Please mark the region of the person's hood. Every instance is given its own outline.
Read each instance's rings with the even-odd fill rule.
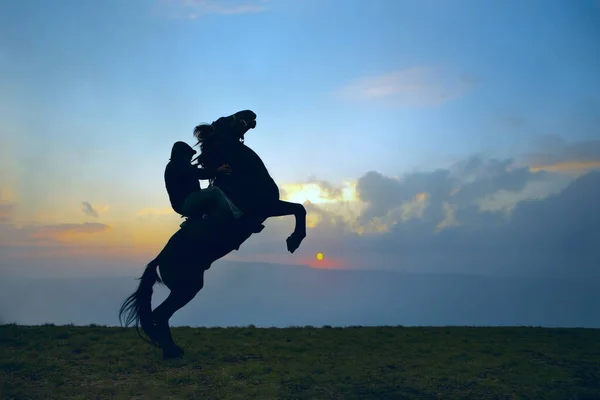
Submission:
[[[184,142],[178,140],[173,146],[171,152],[171,160],[178,158],[183,158],[190,159],[193,155],[197,153],[191,146]]]

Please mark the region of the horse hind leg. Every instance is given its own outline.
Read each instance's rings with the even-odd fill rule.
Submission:
[[[184,352],[182,348],[176,345],[172,337],[169,321],[173,314],[190,302],[203,287],[203,271],[199,279],[193,279],[191,285],[174,287],[169,295],[152,313],[153,320],[155,325],[155,340],[163,350],[163,359],[175,358],[183,356]]]

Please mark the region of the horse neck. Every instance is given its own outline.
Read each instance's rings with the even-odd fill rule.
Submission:
[[[255,152],[248,146],[241,143],[239,144],[240,148],[236,153],[238,154],[238,161],[243,167],[248,174],[251,175],[250,179],[256,179],[260,181],[265,178],[271,178],[269,173],[267,169],[259,155]]]

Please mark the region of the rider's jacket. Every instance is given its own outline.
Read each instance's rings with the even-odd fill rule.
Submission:
[[[166,166],[164,174],[165,185],[167,190],[172,208],[178,213],[183,215],[182,211],[182,207],[187,196],[196,191],[201,189],[199,180],[206,180],[214,178],[215,174],[214,170],[199,168],[184,160],[172,159]]]

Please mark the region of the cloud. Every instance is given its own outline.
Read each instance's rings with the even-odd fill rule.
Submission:
[[[388,218],[402,210],[403,215],[407,215],[407,207],[427,207],[427,213],[421,210],[419,215],[422,221],[428,220],[429,226],[438,226],[444,219],[449,218],[442,226],[449,224],[460,210],[475,206],[491,196],[501,193],[517,194],[522,192],[528,185],[548,178],[548,175],[543,173],[537,174],[529,170],[528,166],[517,166],[514,159],[499,160],[495,159],[486,160],[478,156],[473,156],[447,168],[428,172],[415,172],[406,174],[399,178],[388,177],[375,171],[370,171],[358,180],[357,193],[359,198],[368,205],[361,217],[361,221],[366,222],[375,218]]]
[[[591,140],[575,142],[570,143],[558,136],[554,135],[547,135],[537,139],[532,143],[536,150],[528,153],[524,156],[524,162],[531,166],[532,171],[548,171],[578,174],[595,169],[600,169],[600,140]]]
[[[285,184],[280,186],[281,199],[302,204],[307,201],[315,204],[319,204],[357,201],[355,190],[356,182],[349,181],[343,182],[341,186],[334,185],[326,181],[320,180],[312,176],[304,182],[292,184]]]
[[[474,79],[465,75],[455,75],[435,68],[418,66],[383,74],[385,75],[363,77],[343,87],[335,93],[338,98],[351,101],[382,101],[389,106],[400,107],[422,107],[435,106],[463,96],[475,83]]]
[[[29,231],[29,237],[36,239],[41,239],[45,238],[57,240],[64,240],[76,236],[93,234],[105,232],[110,230],[110,226],[100,223],[92,223],[86,222],[84,223],[68,223],[49,225],[45,225],[34,227],[25,227],[24,230]]]
[[[69,223],[40,225],[26,224],[18,224],[15,218],[15,214],[16,204],[11,203],[0,204],[0,247],[6,248],[17,247],[40,246],[53,246],[62,244],[86,236],[106,232],[112,228],[108,225],[99,223]]]
[[[94,218],[98,218],[99,215],[98,212],[89,202],[85,201],[83,202],[82,203],[82,210],[84,214],[90,216]]]
[[[286,251],[285,240],[294,228],[293,216],[267,219],[265,231],[250,238],[239,250],[227,257],[258,261],[267,259],[283,263],[311,263],[316,252],[323,252],[332,267],[399,270],[409,272],[439,272],[517,275],[599,276],[600,253],[598,249],[600,220],[597,201],[600,196],[600,172],[592,170],[575,175],[535,169],[535,162],[559,164],[569,160],[594,161],[594,142],[568,143],[559,138],[546,138],[535,146],[533,151],[522,157],[498,159],[473,155],[444,168],[416,171],[397,176],[373,170],[351,181],[334,184],[311,176],[304,182],[282,185],[283,198],[304,204],[308,212],[308,235],[299,250],[292,255]],[[144,257],[156,255],[182,220],[169,208],[141,208],[130,221],[113,228],[110,235],[101,235],[112,227],[102,224],[66,224],[17,226],[14,220],[16,203],[2,202],[0,206],[0,241],[4,255],[7,248],[18,246],[23,253],[46,246],[60,246],[71,249],[84,244],[118,246],[120,240],[135,247],[136,255],[144,246]]]
[[[415,272],[455,272],[502,275],[600,276],[600,248],[600,219],[596,200],[600,197],[600,172],[589,172],[577,177],[546,171],[536,171],[515,159],[489,159],[479,156],[472,156],[447,167],[431,171],[415,171],[395,178],[376,171],[367,172],[351,185],[346,186],[351,201],[342,201],[339,194],[343,187],[311,179],[306,183],[285,186],[289,189],[287,196],[303,200],[308,213],[309,234],[300,249],[292,257],[297,261],[309,259],[319,250],[345,268],[388,269]],[[267,231],[244,244],[244,255],[279,254],[283,259],[285,251],[280,243],[294,227],[291,219],[269,220]],[[324,201],[328,189],[336,201]]]
[[[170,5],[176,10],[172,14],[174,18],[178,18],[194,20],[204,15],[212,14],[223,15],[237,15],[263,12],[267,10],[267,5],[271,0],[175,0],[167,1],[163,0],[162,3]]]

